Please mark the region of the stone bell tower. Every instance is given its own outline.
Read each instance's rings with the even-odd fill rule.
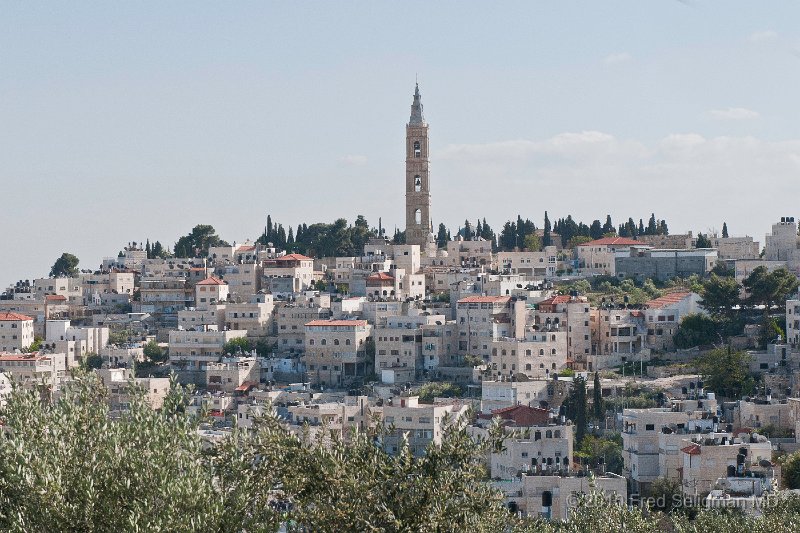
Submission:
[[[407,244],[418,244],[422,250],[428,241],[428,237],[431,232],[429,173],[429,158],[428,125],[424,119],[419,88],[417,83],[415,90],[411,111],[410,119],[406,127],[406,226],[405,235]]]

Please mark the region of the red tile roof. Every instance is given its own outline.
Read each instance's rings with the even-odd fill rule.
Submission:
[[[549,298],[540,302],[539,301],[539,305],[554,305],[566,303],[570,301],[571,297],[568,295],[557,295]]]
[[[61,295],[46,295],[45,298],[46,300],[55,301],[64,301],[68,299],[65,296]]]
[[[381,281],[394,282],[395,278],[392,276],[384,272],[379,272],[371,275],[367,278],[367,282],[372,281]]]
[[[458,303],[504,303],[510,301],[511,296],[470,296],[458,300]]]
[[[14,312],[0,312],[0,321],[30,321],[34,320],[32,317],[22,314]]]
[[[697,444],[694,443],[681,449],[681,451],[690,455],[700,455],[701,453],[701,447]]]
[[[242,252],[255,250],[255,246],[240,246],[242,247],[238,248],[237,252]]]
[[[205,279],[197,283],[197,285],[227,285],[227,283],[221,279],[215,276],[211,276],[211,277]]]
[[[579,246],[629,246],[634,245],[643,246],[647,246],[646,244],[635,240],[622,237],[606,237],[604,238],[598,239],[578,245]]]
[[[691,296],[692,292],[675,292],[668,294],[645,303],[648,308],[652,309],[663,308],[682,301]]]
[[[523,405],[516,405],[492,411],[492,418],[499,417],[505,421],[512,422],[517,426],[526,427],[547,424],[550,418],[550,414],[547,409],[535,408]]]
[[[0,353],[0,362],[9,361],[33,361],[46,360],[48,357],[38,355],[38,351],[34,353],[26,354],[4,354]]]
[[[304,255],[300,254],[294,254],[294,253],[279,257],[274,260],[279,261],[312,261],[313,259]]]
[[[307,326],[348,326],[352,327],[359,326],[365,326],[368,322],[365,320],[315,320],[309,322],[304,325]]]

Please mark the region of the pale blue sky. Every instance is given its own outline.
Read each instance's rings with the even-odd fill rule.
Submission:
[[[762,243],[773,221],[783,215],[800,215],[800,131],[800,5],[796,3],[636,1],[606,2],[125,2],[0,2],[0,223],[5,228],[0,259],[0,284],[45,275],[62,250],[78,254],[83,268],[94,268],[130,240],[158,239],[170,245],[197,223],[211,223],[227,241],[258,237],[268,213],[286,225],[365,215],[375,226],[380,215],[388,228],[403,224],[404,130],[417,73],[431,130],[433,219],[455,229],[466,218],[485,217],[496,230],[519,213],[540,224],[544,209],[554,218],[570,214],[588,223],[610,212],[616,223],[629,216],[666,218],[672,232],[720,228],[725,219],[733,235],[750,234]]]

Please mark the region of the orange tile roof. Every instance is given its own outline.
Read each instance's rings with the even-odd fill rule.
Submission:
[[[63,301],[68,299],[65,296],[61,295],[46,295],[45,298],[47,300],[53,300]]]
[[[689,292],[674,292],[669,294],[668,294],[645,303],[648,308],[654,309],[661,308],[680,302],[688,297],[693,293]]]
[[[568,295],[557,295],[549,298],[540,302],[539,301],[539,305],[553,305],[567,303],[570,301],[571,297]]]
[[[227,283],[221,279],[215,276],[211,276],[211,277],[205,279],[197,283],[197,285],[227,285]]]
[[[367,279],[367,281],[394,281],[395,279],[394,277],[384,272],[380,272],[370,275]]]
[[[297,254],[293,253],[279,257],[274,260],[279,261],[293,261],[291,260],[300,261],[307,261],[314,260],[311,258],[301,254]]]
[[[368,322],[365,320],[316,320],[308,322],[304,325],[306,326],[366,326]]]
[[[509,296],[470,296],[458,300],[458,303],[504,303],[510,301],[511,297]]]
[[[22,314],[14,312],[0,312],[0,321],[30,321],[34,320],[32,317]]]
[[[637,245],[644,246],[649,246],[644,243],[635,240],[622,237],[606,237],[604,238],[598,239],[578,245],[579,246],[606,246],[610,245],[623,246]]]
[[[9,361],[36,361],[48,359],[44,356],[38,355],[38,351],[34,353],[24,354],[4,354],[0,353],[0,362]]]
[[[681,448],[681,451],[690,455],[700,455],[701,453],[701,449],[699,445],[695,443],[692,444],[683,448]]]

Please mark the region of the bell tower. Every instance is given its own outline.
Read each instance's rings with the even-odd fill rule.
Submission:
[[[424,119],[419,88],[417,83],[415,90],[411,111],[410,119],[406,127],[406,226],[405,235],[407,244],[418,244],[422,250],[428,241],[428,237],[431,231],[429,175],[429,158],[428,125]]]

